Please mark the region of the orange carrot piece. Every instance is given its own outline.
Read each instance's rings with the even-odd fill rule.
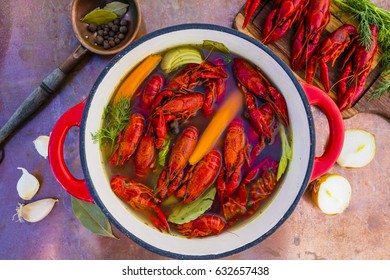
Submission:
[[[157,66],[161,62],[162,56],[158,54],[152,54],[147,57],[130,72],[124,80],[123,80],[115,94],[113,103],[115,104],[123,97],[127,98],[131,98],[134,93],[135,93],[137,89],[142,83],[151,73]]]

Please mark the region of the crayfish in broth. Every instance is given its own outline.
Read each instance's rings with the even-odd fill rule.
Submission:
[[[282,125],[289,132],[289,118],[286,102],[283,96],[256,65],[237,55],[201,45],[184,46],[200,53],[202,59],[198,61],[187,58],[189,63],[183,63],[167,73],[161,65],[163,63],[170,65],[171,61],[164,61],[167,51],[156,54],[161,56],[162,62],[152,69],[135,93],[129,98],[130,106],[128,117],[123,129],[112,140],[112,149],[102,148],[108,174],[111,179],[111,187],[114,193],[134,210],[142,212],[152,225],[160,231],[184,236],[189,238],[216,235],[239,223],[255,213],[259,214],[279,185],[278,169],[284,167],[279,165],[283,152],[280,131]],[[237,114],[233,116],[216,143],[198,162],[190,165],[189,160],[200,138],[218,110],[232,92],[239,92],[242,97],[242,103]],[[205,193],[214,188],[213,197],[205,197]],[[177,213],[180,208],[179,218],[171,217],[172,212]],[[110,146],[101,141],[101,146]]]

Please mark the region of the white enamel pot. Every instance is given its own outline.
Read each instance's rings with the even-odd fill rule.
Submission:
[[[188,24],[165,28],[149,34],[134,42],[119,54],[110,62],[97,79],[87,99],[71,109],[60,118],[53,129],[49,145],[49,160],[54,175],[62,186],[72,195],[78,198],[98,205],[113,224],[127,236],[145,248],[167,257],[197,259],[220,258],[246,249],[262,241],[274,232],[290,215],[295,208],[310,181],[326,172],[335,162],[341,150],[344,137],[343,121],[335,103],[324,93],[316,87],[300,83],[286,64],[269,49],[257,41],[235,30],[219,26],[203,24]],[[261,215],[255,215],[237,227],[233,227],[217,236],[189,239],[161,232],[148,225],[111,191],[109,178],[106,173],[99,145],[92,140],[91,134],[99,130],[102,125],[102,115],[114,92],[114,88],[128,71],[150,54],[183,44],[201,44],[205,40],[211,40],[223,43],[230,51],[239,55],[259,66],[284,96],[287,104],[293,140],[293,157],[283,178],[277,193]],[[79,146],[81,162],[85,179],[81,180],[74,178],[66,166],[63,154],[63,147],[66,134],[72,126],[80,126]],[[317,105],[322,109],[329,121],[330,134],[328,144],[323,155],[319,157],[315,157],[315,131],[310,105]]]

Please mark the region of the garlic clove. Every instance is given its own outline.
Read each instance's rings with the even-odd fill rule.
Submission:
[[[26,221],[32,223],[40,221],[43,219],[50,213],[58,199],[48,198],[44,199],[43,199],[27,204],[23,204],[19,203],[17,208],[16,209],[16,213],[20,222]]]
[[[33,141],[36,149],[40,155],[46,159],[48,156],[48,146],[50,137],[48,136],[42,135],[38,137]]]
[[[16,169],[22,170],[22,175],[19,179],[16,186],[17,190],[18,193],[21,198],[25,200],[29,200],[33,198],[33,197],[37,192],[39,188],[40,184],[36,177],[29,173],[25,168],[19,167]]]

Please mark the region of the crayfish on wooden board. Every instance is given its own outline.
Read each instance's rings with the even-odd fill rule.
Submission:
[[[377,39],[378,31],[376,26],[371,26],[371,33],[372,43],[368,49],[359,42],[359,36],[356,27],[350,24],[344,24],[322,39],[320,37],[330,20],[330,0],[307,0],[283,1],[277,0],[264,21],[261,34],[261,41],[265,44],[270,44],[284,36],[288,30],[296,26],[291,46],[291,56],[290,61],[292,70],[296,71],[301,69],[306,71],[306,81],[311,84],[319,66],[320,70],[320,78],[324,91],[329,93],[333,86],[330,85],[327,62],[332,61],[332,67],[343,52],[347,53],[346,61],[342,67],[342,73],[334,83],[337,88],[337,101],[340,111],[348,109],[362,96],[368,75],[372,68],[373,61],[378,51]],[[245,19],[242,28],[246,27],[255,13],[256,9],[260,9],[261,1],[248,0],[245,6],[244,15]]]

